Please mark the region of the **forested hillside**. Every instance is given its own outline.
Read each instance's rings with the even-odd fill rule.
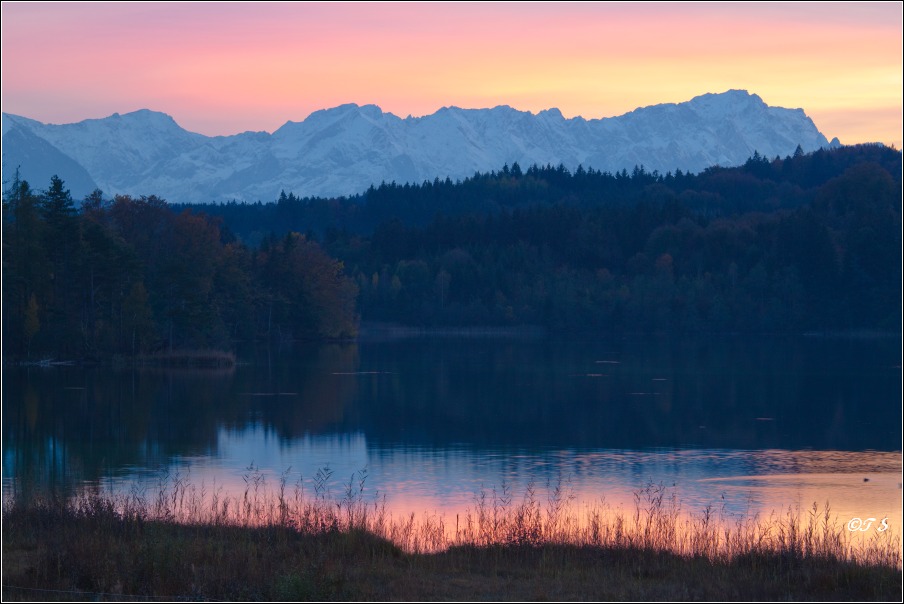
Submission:
[[[741,168],[713,168],[698,175],[648,173],[641,167],[613,174],[580,168],[573,174],[563,167],[509,166],[456,183],[438,180],[420,185],[385,183],[353,198],[303,199],[284,193],[275,204],[232,204],[193,207],[219,215],[241,239],[254,242],[270,232],[301,231],[321,238],[324,248],[343,261],[360,288],[359,308],[364,319],[423,325],[541,325],[569,332],[798,332],[816,330],[901,330],[901,153],[883,146],[862,145],[768,160],[756,154]]]

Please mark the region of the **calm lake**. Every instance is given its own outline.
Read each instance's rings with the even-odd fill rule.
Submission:
[[[892,529],[901,529],[901,341],[897,339],[783,338],[649,339],[555,342],[537,338],[415,338],[369,339],[347,345],[296,345],[292,350],[240,352],[238,366],[228,370],[184,370],[54,367],[2,368],[3,494],[49,489],[70,493],[88,487],[120,492],[139,487],[152,492],[164,477],[177,475],[205,489],[239,493],[250,471],[275,485],[285,472],[289,483],[308,482],[327,468],[329,492],[340,498],[350,482],[368,498],[384,497],[390,512],[455,514],[473,505],[480,492],[510,492],[516,501],[531,482],[539,492],[562,483],[578,505],[603,499],[612,507],[631,507],[635,493],[652,483],[674,489],[683,509],[694,513],[712,504],[732,516],[828,503],[841,524],[854,517],[888,518]]]

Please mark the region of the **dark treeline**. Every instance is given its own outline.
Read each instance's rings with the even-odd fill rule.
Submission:
[[[187,210],[176,213],[160,198],[120,196],[108,201],[96,190],[77,208],[63,182],[54,176],[47,191],[37,192],[17,177],[3,195],[3,359],[43,358],[100,359],[116,354],[131,356],[209,348],[229,350],[234,339],[271,338],[333,338],[354,336],[357,326],[355,283],[344,276],[342,264],[329,257],[316,243],[295,232],[265,239],[253,250],[219,227],[219,219]]]
[[[281,234],[290,231],[315,233],[322,236],[333,229],[368,236],[381,225],[396,219],[406,226],[426,226],[439,215],[454,216],[465,214],[487,215],[532,206],[565,204],[588,208],[633,205],[640,202],[676,201],[696,214],[713,218],[747,212],[797,208],[812,201],[818,188],[855,165],[874,161],[900,181],[900,153],[879,145],[862,145],[804,154],[798,150],[793,156],[768,160],[756,153],[743,166],[736,168],[710,168],[697,175],[677,171],[664,174],[646,171],[642,165],[613,174],[579,166],[573,173],[563,166],[532,166],[523,171],[517,163],[489,173],[479,173],[462,181],[436,179],[419,184],[384,183],[356,196],[333,198],[300,198],[284,191],[274,203],[174,204],[177,211],[189,208],[218,216],[246,242],[256,243],[271,233]]]
[[[302,200],[288,193],[272,204],[169,205],[154,196],[105,198],[98,190],[77,206],[57,177],[43,193],[16,179],[3,193],[3,358],[49,356],[92,358],[203,348],[229,349],[233,340],[349,337],[355,334],[357,318],[417,325],[540,325],[567,332],[779,332],[865,330],[901,331],[901,153],[879,145],[863,145],[768,160],[756,154],[741,168],[710,168],[700,174],[646,172],[642,167],[614,174],[579,168],[513,166],[457,182],[436,180],[419,185],[384,184],[352,198]]]
[[[359,308],[364,319],[424,325],[543,325],[555,330],[664,332],[901,330],[901,153],[878,145],[862,145],[768,160],[756,154],[739,168],[711,168],[698,175],[648,173],[641,167],[615,174],[580,168],[573,173],[562,167],[508,167],[456,183],[438,180],[420,185],[384,184],[353,198],[301,199],[283,193],[276,204],[234,204],[194,206],[218,215],[241,238],[252,241],[291,229],[320,237],[327,251],[344,261],[360,290]]]

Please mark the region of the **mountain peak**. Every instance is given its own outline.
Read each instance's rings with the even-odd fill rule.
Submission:
[[[39,122],[25,117],[4,112],[2,114],[2,134],[5,136],[9,130],[13,128],[15,124],[20,124],[25,125],[30,128],[39,127],[43,125]]]
[[[92,129],[98,126],[105,128],[124,128],[147,132],[168,132],[176,136],[192,135],[179,126],[173,117],[165,113],[148,109],[140,109],[122,114],[116,112],[105,118],[91,118],[72,124],[64,124],[58,127],[63,128],[87,128]]]
[[[123,114],[117,113],[112,114],[108,119],[129,120],[127,121],[138,122],[168,124],[176,124],[173,117],[163,112],[155,111],[145,108]]]
[[[385,115],[392,115],[383,112],[381,108],[375,104],[368,104],[358,107],[359,114],[369,117],[373,119],[381,118]]]
[[[719,93],[705,93],[692,98],[691,102],[700,99],[720,99],[732,102],[737,102],[747,100],[754,100],[763,101],[757,94],[752,94],[745,89],[730,89]]]
[[[705,104],[718,103],[723,105],[746,106],[753,104],[758,104],[765,105],[764,101],[756,94],[752,94],[743,89],[730,89],[721,93],[708,93],[694,97],[687,103],[694,104],[707,103]]]
[[[378,117],[384,114],[382,110],[379,106],[373,104],[359,105],[356,103],[345,103],[334,107],[321,109],[311,112],[306,119],[301,122],[288,121],[287,124],[292,124],[305,123],[311,121],[317,121],[325,119],[330,120],[338,117],[342,117],[352,115],[364,115],[370,117]]]

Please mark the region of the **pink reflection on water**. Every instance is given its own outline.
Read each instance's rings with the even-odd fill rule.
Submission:
[[[247,525],[279,524],[309,531],[360,526],[384,536],[410,551],[433,551],[461,543],[556,541],[602,544],[641,544],[688,552],[736,548],[756,540],[765,543],[810,533],[852,550],[882,539],[900,555],[902,519],[901,453],[817,451],[568,451],[488,455],[478,458],[465,452],[413,450],[373,454],[362,436],[279,446],[280,455],[263,456],[269,464],[237,470],[234,462],[214,463],[209,457],[183,461],[181,473],[145,485],[145,500],[152,514],[185,522],[214,522]],[[324,462],[339,452],[362,463],[369,472],[349,471],[349,466],[331,472],[322,467],[285,471],[296,454]],[[122,494],[135,486],[123,480],[111,489]],[[846,529],[852,519],[863,519],[854,532]],[[859,530],[872,517],[868,530]],[[674,479],[656,482],[656,476]],[[240,445],[232,453],[245,451]]]

